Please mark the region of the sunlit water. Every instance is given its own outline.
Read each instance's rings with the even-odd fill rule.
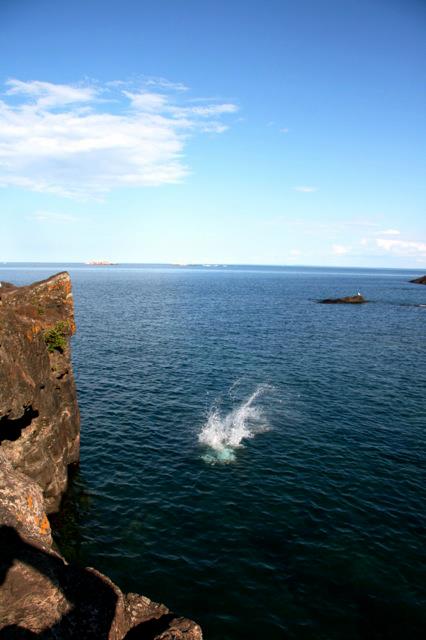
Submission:
[[[207,640],[280,639],[338,640],[425,637],[426,619],[426,470],[426,378],[425,365],[426,287],[407,283],[422,272],[313,269],[238,269],[96,268],[69,266],[73,281],[78,332],[73,340],[74,364],[82,416],[81,466],[56,524],[60,543],[69,557],[104,571],[126,591],[141,592],[202,623]],[[65,267],[1,266],[0,278],[19,283],[40,279]],[[317,298],[352,294],[359,290],[372,302],[358,307],[316,305]]]

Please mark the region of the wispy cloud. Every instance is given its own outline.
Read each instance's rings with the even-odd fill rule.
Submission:
[[[187,111],[192,114],[199,115],[205,117],[221,115],[227,113],[235,113],[238,109],[237,105],[230,103],[226,103],[222,104],[210,105],[203,107],[193,107]]]
[[[175,91],[183,92],[189,90],[189,87],[182,83],[173,82],[165,78],[159,77],[145,77],[144,82],[146,86],[154,86],[158,88]]]
[[[17,79],[11,79],[6,82],[7,89],[5,93],[8,96],[23,96],[33,101],[33,102],[38,109],[57,107],[66,105],[93,101],[98,93],[98,88],[94,86],[76,86],[59,84],[37,81],[24,82]]]
[[[275,121],[271,120],[272,121],[268,121],[266,124],[267,127],[277,127],[279,132],[283,134],[285,134],[289,133],[289,128],[285,127],[279,127],[277,123]]]
[[[162,94],[145,91],[145,92],[134,93],[127,91],[123,91],[123,94],[130,100],[131,106],[138,110],[150,112],[159,112],[163,111],[168,101],[166,95]]]
[[[333,244],[331,249],[333,254],[339,256],[345,255],[347,254],[351,251],[351,247],[349,246],[337,244]]]
[[[386,238],[377,238],[376,243],[377,247],[385,251],[401,257],[417,257],[426,258],[426,242],[422,242],[405,240],[398,240]]]
[[[399,230],[395,229],[387,229],[377,233],[377,235],[395,236],[399,236],[401,232]]]
[[[186,87],[161,79],[147,79],[136,86],[128,82],[90,83],[75,85],[56,84],[38,81],[25,82],[15,79],[8,80],[4,100],[0,100],[0,186],[11,186],[75,198],[101,197],[114,188],[154,186],[182,181],[190,171],[183,159],[188,138],[198,133],[222,133],[229,127],[222,120],[237,112],[238,106],[230,102],[207,102],[200,107],[185,99]]]
[[[318,190],[316,187],[312,186],[298,186],[294,187],[294,189],[295,191],[305,193],[310,193],[314,192]]]

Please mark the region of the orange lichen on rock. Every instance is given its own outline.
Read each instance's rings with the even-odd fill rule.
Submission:
[[[46,535],[50,534],[50,525],[46,515],[45,513],[41,519],[39,517],[38,522],[39,530],[42,535]]]

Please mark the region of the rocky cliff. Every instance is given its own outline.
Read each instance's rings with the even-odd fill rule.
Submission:
[[[426,285],[426,275],[425,275],[418,278],[410,280],[411,283],[414,283]]]
[[[70,638],[120,640],[127,638],[202,640],[201,630],[194,622],[176,616],[165,607],[137,594],[123,594],[115,584],[94,569],[69,565],[53,546],[50,525],[47,514],[58,509],[62,495],[67,486],[68,466],[79,461],[79,415],[71,363],[69,339],[75,330],[71,284],[68,273],[61,273],[48,279],[26,287],[19,287],[0,282],[0,620],[0,638]]]
[[[17,288],[4,282],[0,288],[0,439],[2,449],[14,467],[38,483],[42,489],[47,512],[57,510],[63,493],[67,485],[68,466],[79,460],[79,415],[70,356],[69,338],[75,331],[70,277],[65,272],[28,287]]]

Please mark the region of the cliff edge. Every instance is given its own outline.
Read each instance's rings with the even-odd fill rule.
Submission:
[[[0,283],[0,617],[0,638],[87,639],[120,640],[134,638],[157,640],[202,640],[201,628],[190,620],[176,616],[165,607],[137,594],[125,594],[108,578],[92,568],[83,568],[69,564],[53,546],[50,525],[47,514],[57,510],[67,485],[68,466],[78,462],[80,437],[78,404],[72,369],[69,339],[75,330],[71,282],[68,273],[61,273],[27,287],[17,287],[4,281]]]

